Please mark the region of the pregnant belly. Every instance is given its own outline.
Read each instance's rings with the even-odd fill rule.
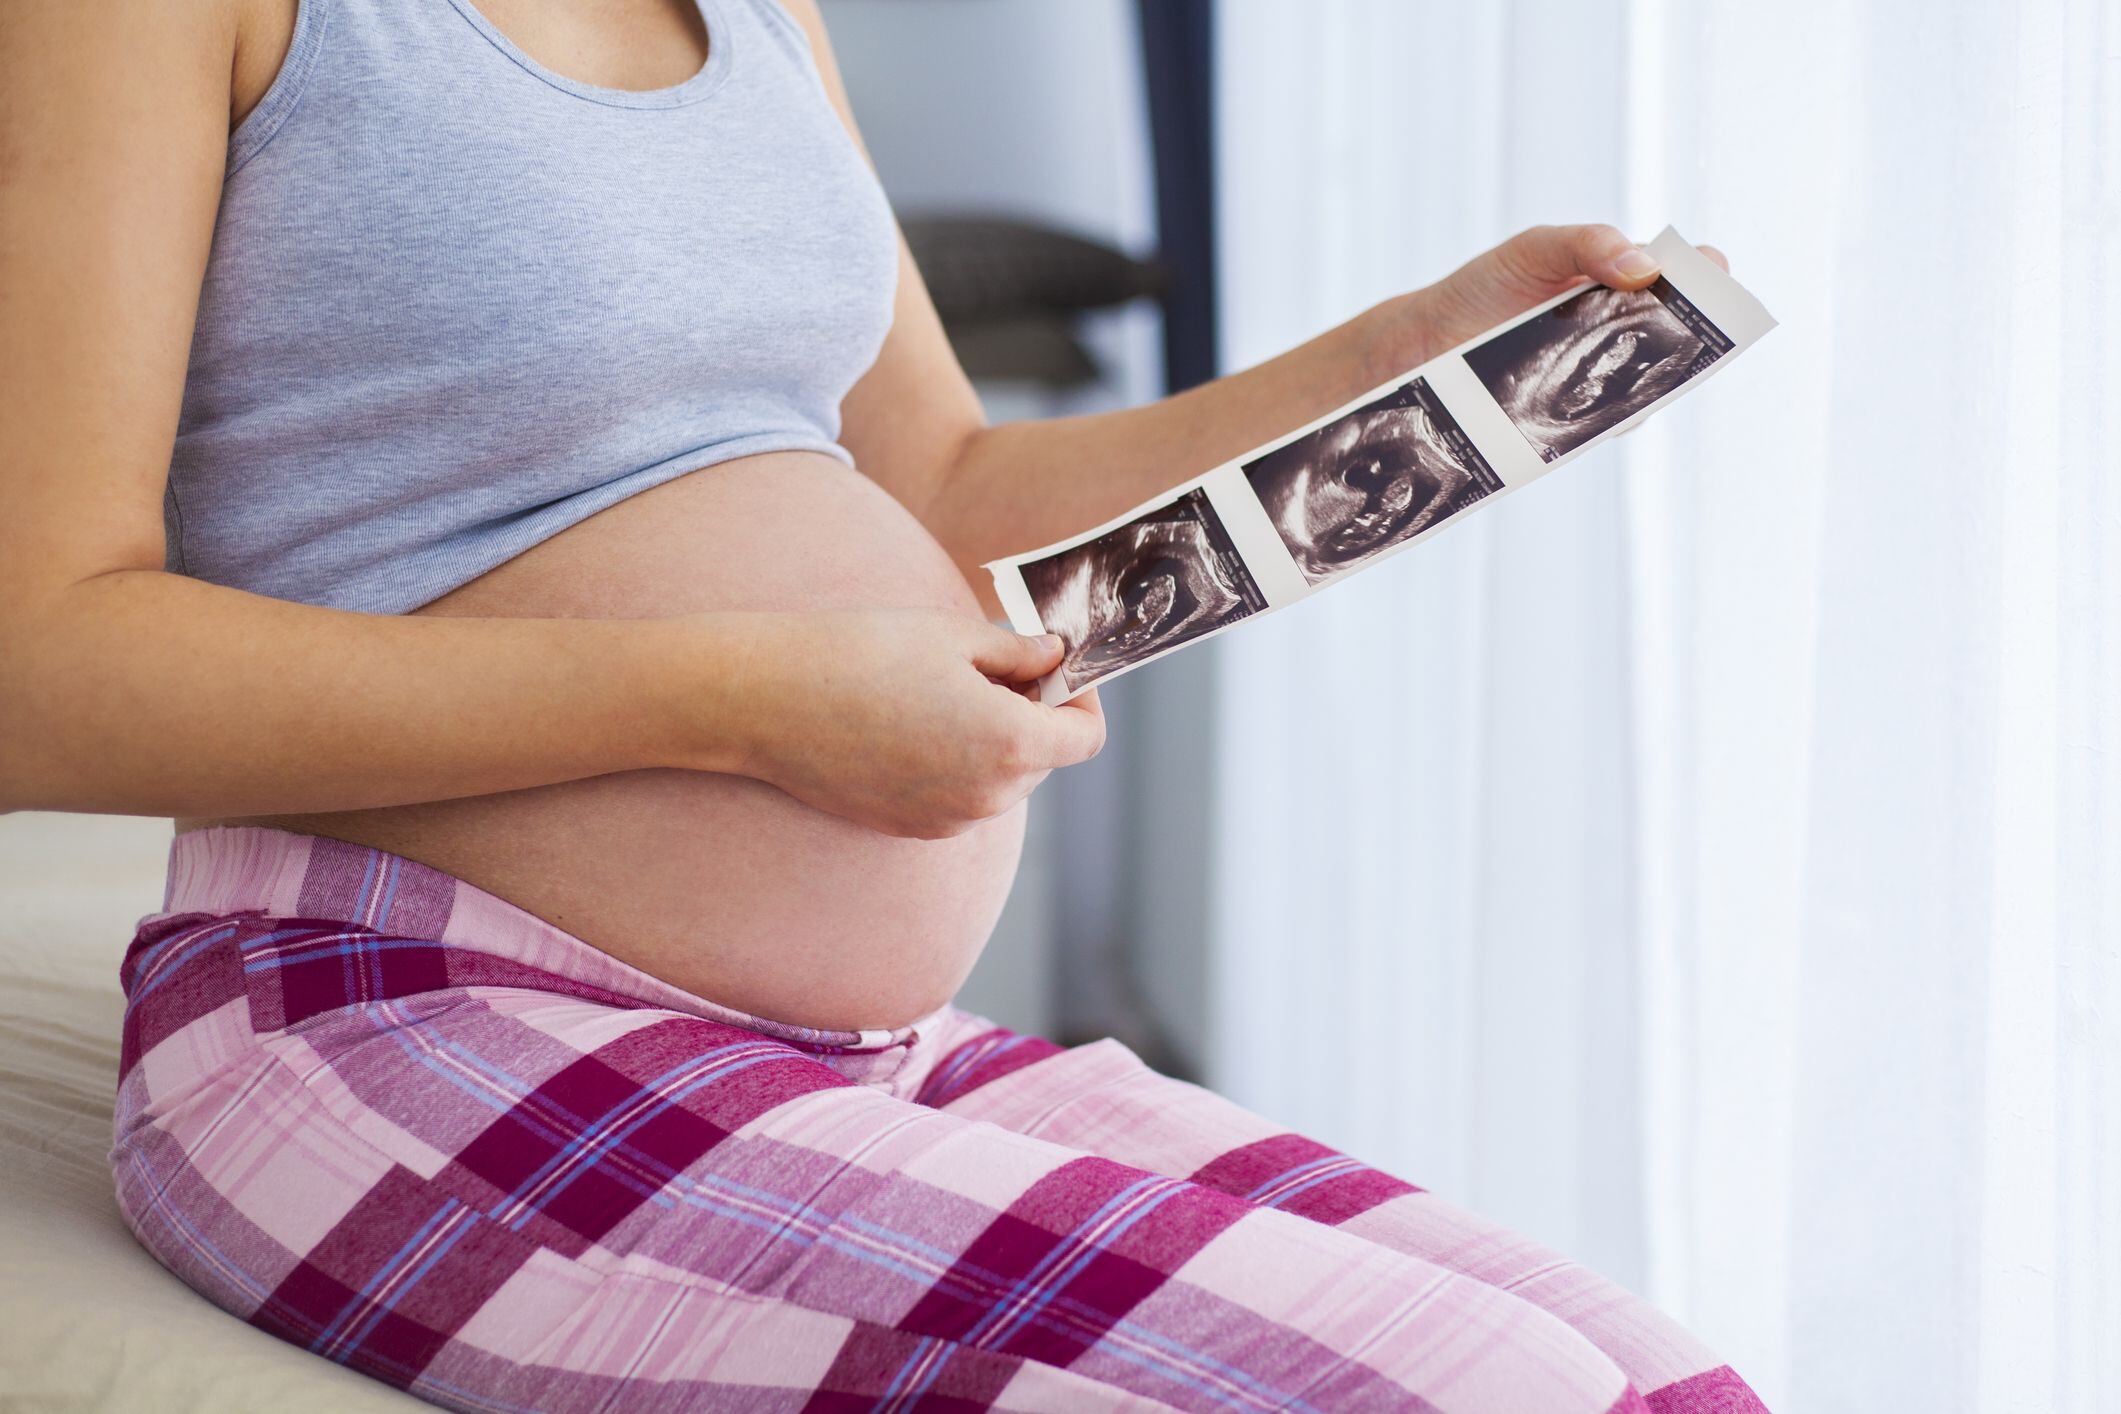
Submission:
[[[764,1017],[821,1028],[897,1027],[946,1002],[965,977],[996,920],[1015,870],[1023,831],[1022,807],[947,841],[894,839],[813,808],[747,777],[652,769],[497,795],[390,809],[254,821],[376,846],[427,863],[498,895],[631,964],[698,994]],[[941,548],[893,498],[838,461],[808,452],[746,457],[690,474],[607,509],[417,612],[459,616],[646,617],[722,609],[942,608],[980,617],[975,597]]]

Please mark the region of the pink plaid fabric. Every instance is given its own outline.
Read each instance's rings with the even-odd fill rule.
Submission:
[[[442,1405],[465,1410],[1371,1410],[1735,1414],[1763,1407],[1735,1375],[1642,1301],[1508,1233],[1192,1085],[1156,1075],[1113,1040],[1065,1049],[949,1007],[897,1031],[823,1033],[748,1017],[657,981],[457,879],[379,851],[268,830],[211,830],[176,841],[166,911],[145,920],[123,966],[129,1000],[113,1163],[122,1210],[146,1248],[198,1291],[258,1327]]]

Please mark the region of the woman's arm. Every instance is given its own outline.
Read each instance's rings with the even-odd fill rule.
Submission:
[[[1387,379],[1585,280],[1640,289],[1658,273],[1647,255],[1610,225],[1578,225],[1529,229],[1425,289],[1386,302],[1268,362],[1142,407],[1097,415],[988,426],[902,241],[895,324],[878,358],[843,403],[843,440],[863,469],[918,514],[993,608],[981,563],[1073,535],[1332,409]],[[814,0],[787,0],[810,35],[826,85],[851,133],[856,129]]]
[[[0,807],[218,816],[336,810],[482,794],[648,765],[734,771],[772,781],[814,804],[902,834],[948,834],[1007,806],[1051,767],[1094,753],[1103,731],[1095,712],[1045,709],[996,683],[1035,680],[1058,659],[1054,647],[945,615],[713,615],[633,623],[374,616],[288,604],[163,573],[162,498],[225,156],[238,28],[232,2],[13,0],[0,13],[0,454]]]
[[[1590,280],[1636,289],[1655,279],[1655,265],[1621,233],[1608,225],[1533,228],[1480,257],[1437,284],[1375,307],[1276,358],[1141,407],[1095,415],[977,427],[960,441],[924,493],[922,518],[968,572],[987,560],[1036,548],[1103,522],[1191,477],[1326,413],[1384,381],[1574,285]]]

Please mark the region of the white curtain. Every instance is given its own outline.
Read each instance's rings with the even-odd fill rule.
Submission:
[[[1631,437],[1337,590],[1220,645],[1209,1078],[1252,1104],[1532,1233],[1646,1291],[1718,1346],[1779,1410],[2068,1411],[2121,1409],[2121,8],[2110,0],[1506,3],[1224,0],[1219,41],[1227,361],[1249,363],[1536,220],[1611,219],[1643,235],[1667,221],[1722,246],[1784,326],[1714,383]]]

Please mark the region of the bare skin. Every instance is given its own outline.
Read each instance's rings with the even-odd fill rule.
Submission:
[[[720,465],[619,504],[410,616],[374,616],[289,604],[164,574],[161,500],[228,133],[270,85],[293,29],[294,1],[16,0],[0,13],[0,427],[0,805],[270,822],[376,844],[452,871],[681,986],[769,1017],[818,1026],[895,1026],[946,1000],[975,959],[1014,870],[1024,796],[1051,770],[1094,754],[1104,734],[1094,695],[1054,710],[1010,690],[1051,670],[1059,650],[984,623],[978,563],[1068,535],[1308,418],[1537,301],[1588,279],[1634,289],[1656,272],[1620,264],[1635,248],[1610,227],[1541,227],[1258,368],[1142,408],[1102,416],[988,427],[903,248],[894,331],[843,407],[843,440],[862,472],[817,455],[779,454]],[[483,0],[486,15],[540,63],[608,88],[665,88],[696,72],[712,40],[685,0]],[[794,484],[817,531],[794,557],[772,519]],[[796,0],[842,112],[846,111],[815,6]]]

